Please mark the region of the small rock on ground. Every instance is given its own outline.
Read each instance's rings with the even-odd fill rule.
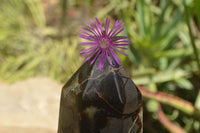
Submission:
[[[0,133],[14,133],[12,132],[19,133],[55,133],[57,129],[58,123],[59,108],[60,100],[60,94],[62,85],[53,80],[46,78],[32,78],[23,81],[17,82],[13,84],[0,84]]]

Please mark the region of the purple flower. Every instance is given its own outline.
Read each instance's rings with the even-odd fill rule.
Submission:
[[[84,63],[93,57],[92,61],[91,61],[90,65],[92,65],[100,54],[101,54],[101,57],[99,62],[98,69],[101,71],[104,66],[104,60],[106,59],[109,65],[114,66],[116,66],[118,63],[119,67],[121,64],[120,60],[115,52],[118,52],[126,56],[128,55],[117,49],[128,49],[123,47],[124,46],[130,45],[130,41],[128,40],[122,40],[125,39],[129,38],[127,37],[121,37],[117,36],[118,34],[124,30],[125,29],[121,27],[125,24],[120,21],[116,21],[113,27],[109,30],[110,19],[107,18],[105,24],[105,29],[96,17],[96,23],[92,20],[90,19],[91,23],[92,21],[92,27],[90,24],[86,23],[87,27],[83,27],[84,30],[80,30],[80,34],[79,32],[78,36],[84,39],[88,40],[88,42],[82,42],[77,45],[91,46],[90,47],[90,48],[83,50],[79,52],[82,56],[89,55],[85,60]],[[110,59],[112,63],[110,63],[109,59]]]

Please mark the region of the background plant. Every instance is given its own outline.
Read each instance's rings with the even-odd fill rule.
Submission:
[[[78,0],[63,0],[57,1],[53,0],[49,1],[41,0],[2,0],[0,6],[0,79],[7,82],[12,82],[34,76],[47,76],[57,80],[63,83],[74,73],[81,64],[83,59],[77,54],[81,47],[77,47],[78,40],[77,33],[81,26],[90,18],[96,16],[104,21],[107,15],[113,20],[119,19],[125,22],[126,31],[122,34],[128,35],[133,45],[130,46],[128,51],[129,57],[124,57],[119,55],[125,68],[129,73],[136,84],[144,86],[141,88],[144,98],[144,132],[167,132],[177,132],[200,133],[200,115],[199,111],[200,107],[200,72],[199,68],[200,44],[199,32],[200,24],[200,5],[198,0],[115,0],[108,1],[96,0],[88,0],[84,1]],[[169,123],[163,122],[164,117]]]

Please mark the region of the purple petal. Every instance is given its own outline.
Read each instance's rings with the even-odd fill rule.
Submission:
[[[84,35],[80,33],[78,35],[79,37],[90,41],[94,41],[95,39],[89,36]]]
[[[99,33],[100,36],[101,34],[98,28],[95,23],[91,18],[90,20],[98,33]]]
[[[124,50],[128,49],[128,48],[116,46],[114,46],[114,47],[122,49],[126,49]]]
[[[93,46],[98,44],[95,42],[82,42],[77,45],[89,46]]]
[[[114,30],[114,32],[109,36],[113,37],[116,32],[122,27],[123,27],[124,23],[122,23],[119,27],[116,28],[116,30]]]
[[[127,43],[126,45],[125,43],[119,44],[114,44],[116,43],[112,44],[112,46],[126,46],[131,45],[131,43]]]
[[[112,28],[109,33],[108,36],[110,36],[110,35],[115,28],[119,25],[121,21],[118,23],[118,20],[117,20]]]
[[[120,60],[116,54],[112,49],[109,49],[113,57],[116,61],[118,64],[119,65],[121,65],[121,61]]]
[[[98,69],[101,71],[103,69],[104,65],[105,53],[105,51],[102,51],[102,53],[101,58],[99,62]]]
[[[112,42],[112,45],[115,46],[124,46],[131,45],[131,44],[129,40],[124,40],[122,41],[116,41]]]
[[[95,50],[97,48],[89,50],[80,56],[82,56],[82,57],[88,54],[89,54]]]
[[[108,57],[108,51],[106,49],[105,53],[106,51],[106,58],[109,65],[111,65]]]
[[[125,40],[121,41],[113,41],[116,43],[126,42],[130,42],[130,40]]]
[[[96,55],[90,63],[90,65],[92,65],[100,53],[101,51],[101,49],[99,49],[98,53]]]
[[[89,56],[84,60],[84,62],[88,61],[93,55],[94,57],[94,55],[99,49],[100,48],[97,49]]]
[[[92,49],[93,49],[93,50],[97,48],[97,46],[92,46],[94,47],[91,47],[87,49],[85,49],[79,52],[79,54],[81,54],[87,52]]]
[[[119,37],[113,40],[114,41],[115,41],[123,39],[127,39],[129,37]]]
[[[102,34],[103,32],[102,25],[101,24],[97,18],[95,17],[96,20],[101,31]]]
[[[81,27],[85,30],[88,31],[94,35],[97,36],[97,34],[91,30],[85,27]]]
[[[79,32],[80,32],[89,36],[94,36],[84,31],[80,30]]]
[[[122,21],[119,21],[118,24],[121,24]]]
[[[110,18],[109,20],[107,16],[105,26],[105,34],[108,35],[108,31],[110,22]]]
[[[121,51],[113,47],[112,47],[114,50],[126,56],[128,56],[128,55]]]
[[[121,29],[116,33],[111,36],[112,37],[114,37],[118,34],[124,30],[124,28]]]
[[[109,51],[106,51],[106,58],[109,65],[111,66],[115,66],[116,64],[113,59],[109,54],[110,54]],[[113,65],[112,64],[111,65],[108,57],[108,55],[113,63]]]
[[[95,30],[90,24],[86,23],[86,24],[90,29],[93,34],[97,36],[98,36],[98,34]]]

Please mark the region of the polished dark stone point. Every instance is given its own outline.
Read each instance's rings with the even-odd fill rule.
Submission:
[[[102,71],[98,71],[98,63],[101,57],[98,57],[93,66],[89,66],[90,61],[84,63],[64,86],[62,90],[60,105],[59,122],[58,129],[58,133],[142,133],[143,129],[142,114],[142,98],[141,94],[138,89],[134,83],[122,67],[112,67],[105,62],[105,65]]]

